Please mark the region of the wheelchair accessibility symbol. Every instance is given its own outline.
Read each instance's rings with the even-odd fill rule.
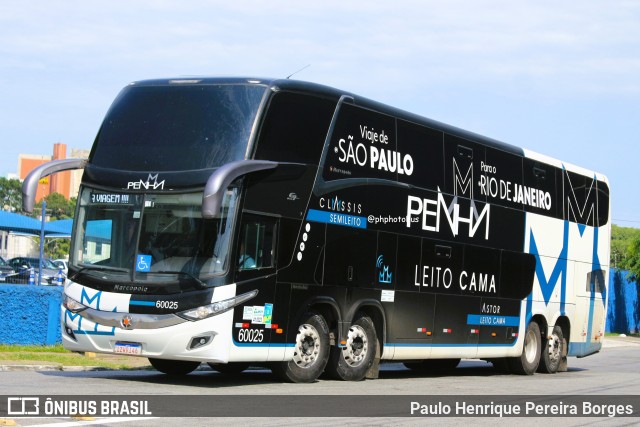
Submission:
[[[136,260],[136,271],[139,272],[149,272],[151,267],[152,257],[151,255],[138,254]]]

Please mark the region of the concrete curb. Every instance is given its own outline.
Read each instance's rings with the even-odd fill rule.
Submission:
[[[90,371],[105,371],[120,370],[122,369],[108,368],[97,366],[69,366],[47,365],[0,365],[0,372],[21,371],[67,371],[71,372]]]

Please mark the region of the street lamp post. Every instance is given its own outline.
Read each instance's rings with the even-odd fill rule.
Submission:
[[[42,205],[41,223],[40,240],[40,247],[38,275],[38,285],[42,284],[42,270],[44,254],[44,249],[45,227],[46,203],[46,202],[43,198]]]

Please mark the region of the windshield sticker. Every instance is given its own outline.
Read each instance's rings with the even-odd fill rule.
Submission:
[[[243,320],[252,320],[253,318],[253,310],[254,312],[253,306],[247,306],[243,307]]]
[[[269,303],[265,304],[263,320],[264,320],[265,327],[269,328],[271,327],[273,310],[273,304]]]
[[[265,328],[272,328],[273,304],[271,303],[267,303],[263,306],[243,306],[243,320],[247,320],[251,322],[252,325],[265,325]]]
[[[254,306],[252,324],[264,324],[264,317],[265,307],[263,306]]]
[[[138,254],[136,258],[136,271],[139,272],[149,272],[151,267],[152,257],[151,255],[139,254]]]

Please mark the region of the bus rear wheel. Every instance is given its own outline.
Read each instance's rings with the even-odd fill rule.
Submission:
[[[175,376],[181,376],[186,375],[190,373],[195,370],[199,366],[201,362],[193,361],[181,361],[161,359],[149,358],[148,360],[155,369],[165,374]]]
[[[526,330],[522,354],[518,357],[509,358],[509,368],[512,373],[523,375],[531,375],[535,373],[540,363],[542,345],[541,344],[541,336],[539,326],[534,320],[528,325]]]
[[[538,370],[538,372],[545,373],[549,373],[553,374],[557,372],[562,361],[564,350],[566,344],[564,338],[561,326],[555,325],[551,334],[546,341],[542,343],[542,353]]]
[[[308,383],[314,381],[323,373],[329,357],[329,331],[327,323],[322,315],[314,313],[307,313],[303,318],[298,329],[295,341],[294,355],[291,361],[274,364],[272,368],[273,372],[284,381],[298,383]]]
[[[372,365],[377,352],[378,344],[375,327],[371,319],[363,313],[357,313],[354,321],[349,329],[344,346],[334,346],[331,351],[330,361],[327,367],[327,372],[332,378],[348,381],[358,381],[363,379]]]

